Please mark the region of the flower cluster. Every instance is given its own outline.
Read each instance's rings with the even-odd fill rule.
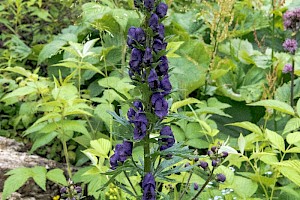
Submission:
[[[154,200],[156,199],[155,186],[155,181],[154,177],[151,173],[147,173],[144,178],[142,182],[143,195],[142,200]]]
[[[289,63],[285,65],[282,71],[284,74],[291,73],[293,69],[293,68],[292,64],[289,64]]]
[[[117,165],[118,167],[118,162],[123,163],[124,163],[127,158],[127,157],[132,155],[132,149],[133,145],[132,142],[127,141],[123,141],[123,143],[121,144],[117,144],[115,148],[115,153],[111,156],[110,161],[111,169],[116,169]]]
[[[295,9],[290,11],[285,12],[284,16],[283,14],[284,26],[287,31],[289,29],[293,31],[296,31],[300,29],[300,8]]]
[[[284,50],[294,55],[297,49],[297,45],[298,45],[297,41],[294,39],[288,39],[290,38],[286,39],[282,46],[283,46]]]
[[[70,200],[74,200],[81,199],[82,195],[82,188],[79,186],[74,185],[73,181],[69,180],[68,181],[68,186],[65,187],[65,186],[60,189],[60,194],[61,198],[60,199]]]
[[[228,156],[228,152],[224,151],[223,152],[219,152],[220,147],[218,146],[214,146],[209,150],[208,150],[207,154],[211,159],[211,165],[213,169],[217,168],[221,163],[223,159],[227,157]],[[205,161],[199,161],[201,162],[197,165],[200,167],[205,170],[208,170],[210,174],[211,172],[212,174],[213,170],[211,171],[207,162]],[[216,176],[216,180],[219,182],[225,182],[226,178],[227,177],[223,174],[217,174]]]

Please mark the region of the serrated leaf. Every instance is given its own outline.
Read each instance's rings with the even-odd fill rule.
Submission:
[[[280,167],[278,168],[281,174],[286,177],[293,182],[299,186],[300,186],[300,176],[299,172],[291,167]]]
[[[110,141],[106,139],[102,138],[101,138],[97,140],[92,140],[90,143],[91,147],[95,149],[100,155],[106,158],[108,158],[108,154],[112,147],[112,145]]]
[[[29,94],[34,93],[36,92],[36,88],[34,88],[30,86],[23,86],[25,87],[18,88],[4,96],[1,100],[3,101],[9,98],[16,97],[21,97]]]
[[[295,113],[293,109],[289,104],[276,100],[262,100],[257,102],[249,104],[247,105],[254,106],[263,106],[265,107],[274,109],[283,113],[284,113],[295,116]]]
[[[289,133],[286,137],[287,142],[290,144],[294,144],[300,141],[300,132],[292,132],[294,133]]]
[[[64,171],[60,169],[53,169],[49,171],[48,172],[46,175],[47,179],[56,183],[60,184],[64,186],[67,186],[68,184],[66,179],[64,175]]]
[[[37,185],[39,185],[45,192],[46,190],[46,175],[47,171],[45,167],[39,166],[35,166],[37,167],[31,168],[32,173],[32,177]]]
[[[16,173],[8,177],[4,183],[4,186],[2,195],[2,199],[6,199],[14,192],[18,190],[21,186],[25,184],[25,183],[28,179],[30,176],[27,171],[27,173]],[[26,168],[21,168],[23,169],[28,171],[28,169]]]
[[[262,131],[261,130],[257,125],[247,121],[243,121],[245,122],[239,122],[227,124],[228,125],[240,127],[250,131],[257,134],[262,134]]]
[[[32,74],[30,71],[25,69],[26,68],[20,67],[16,66],[18,67],[8,67],[4,69],[1,69],[4,71],[8,71],[12,72],[17,73],[26,77],[30,77]]]
[[[271,143],[273,147],[276,147],[274,148],[278,149],[283,152],[285,151],[285,146],[284,139],[280,135],[275,132],[268,129],[267,128],[265,132],[266,136]]]
[[[240,151],[243,156],[245,148],[246,144],[246,141],[242,133],[240,133],[240,135],[238,139],[238,146]]]
[[[58,52],[61,48],[62,47],[67,44],[67,41],[63,40],[55,40],[51,42],[44,46],[42,50],[39,55],[38,60],[38,64],[39,64],[48,58],[49,58],[58,53]]]
[[[242,198],[244,199],[248,199],[256,192],[258,188],[258,184],[255,182],[249,179],[239,176],[235,176],[231,187],[235,192],[237,194]],[[246,186],[248,187],[245,187]]]
[[[50,133],[44,133],[46,134],[41,133],[34,142],[31,148],[30,152],[32,153],[34,151],[38,148],[51,142],[58,134],[57,132],[52,132]]]
[[[100,38],[98,38],[90,40],[83,45],[83,49],[82,54],[83,52],[83,57],[86,57],[91,48],[92,48],[99,39]]]
[[[288,153],[300,153],[300,147],[293,147],[289,149],[285,152]]]
[[[293,118],[289,120],[286,124],[284,129],[283,134],[285,134],[292,131],[297,130],[299,127],[300,129],[300,118]]]

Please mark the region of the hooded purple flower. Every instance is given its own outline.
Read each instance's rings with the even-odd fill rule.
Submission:
[[[134,128],[134,140],[140,140],[144,138],[147,132],[147,129],[148,121],[146,117],[145,113],[141,112],[137,112],[133,121],[135,127]]]
[[[119,162],[123,163],[127,158],[127,157],[132,155],[132,151],[133,143],[128,141],[123,141],[123,143],[121,144],[117,144],[115,148],[115,154],[112,155],[110,159],[110,161],[111,169],[115,170],[118,165],[118,161]]]
[[[153,43],[153,49],[156,53],[162,50],[165,50],[167,46],[167,43],[162,41],[163,40],[157,39],[155,39]]]
[[[150,172],[146,174],[142,182],[143,195],[142,200],[156,200],[155,185],[155,180],[152,174]]]
[[[296,40],[292,39],[286,39],[284,43],[283,42],[283,46],[284,50],[294,55],[297,49],[297,45],[298,45]]]
[[[155,114],[159,117],[162,118],[166,116],[167,116],[168,112],[168,104],[166,100],[164,98],[164,94],[157,92],[158,93],[154,93],[151,98],[152,106],[153,104]]]
[[[165,17],[167,13],[168,7],[165,3],[161,3],[157,6],[156,10],[156,14],[160,17],[158,18],[162,18]]]
[[[159,27],[159,19],[157,15],[156,14],[152,14],[149,20],[149,26],[155,33],[158,29]]]
[[[169,68],[168,64],[168,60],[166,56],[161,56],[159,60],[160,62],[157,69],[158,69],[158,75],[166,75],[168,72],[168,68]]]
[[[137,43],[136,42],[140,44],[140,45],[144,45],[146,40],[146,35],[143,29],[141,28],[137,28],[132,26],[132,27],[129,28],[127,38],[127,43],[130,48],[133,48],[133,45]]]
[[[297,9],[285,12],[285,14],[283,16],[284,25],[285,29],[289,29],[293,31],[296,31],[300,29],[300,8],[297,8]]]
[[[143,58],[143,62],[146,64],[151,64],[153,62],[152,49],[148,47],[147,47],[144,54]]]
[[[133,47],[131,54],[131,56],[129,64],[131,69],[135,72],[139,72],[140,71],[139,67],[140,69],[140,65],[142,61],[142,57],[143,53],[141,50],[134,48]]]
[[[290,73],[292,72],[293,68],[292,64],[286,64],[283,69],[282,72],[283,73],[285,74]]]
[[[171,126],[165,126],[161,129],[160,134],[161,136],[165,136],[161,139],[160,140],[163,144],[160,148],[161,151],[169,148],[173,146],[175,142],[174,136],[172,131],[170,127]]]
[[[150,73],[148,77],[148,81],[149,87],[153,90],[159,89],[158,88],[160,83],[158,79],[157,73],[156,73],[155,69],[151,69]]]
[[[157,35],[154,37],[161,40],[164,40],[165,32],[165,28],[163,24],[159,24],[158,27],[157,31]]]
[[[164,92],[165,94],[169,94],[172,88],[172,86],[169,80],[169,76],[168,75],[164,75],[163,78],[160,83],[160,87]]]
[[[153,0],[144,0],[144,4],[145,8],[149,11],[153,10],[155,1]]]

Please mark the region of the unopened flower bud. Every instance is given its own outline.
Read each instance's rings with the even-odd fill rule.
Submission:
[[[60,194],[65,194],[67,192],[67,188],[66,187],[62,187],[60,190]]]
[[[212,166],[215,167],[217,166],[219,162],[216,160],[212,160]]]
[[[211,157],[213,154],[214,153],[210,150],[208,150],[207,155]]]
[[[77,193],[81,193],[82,192],[82,188],[80,186],[76,186],[75,189]]]
[[[208,163],[204,161],[200,161],[200,162],[199,166],[205,170],[206,168],[207,170],[208,164]]]
[[[193,159],[195,160],[193,161],[198,162],[199,158],[197,157]]]
[[[228,152],[224,151],[223,153],[222,151],[222,157],[226,158],[228,156]]]
[[[217,174],[216,179],[218,182],[225,182],[226,178],[227,177],[223,174]]]
[[[215,153],[216,153],[217,148],[218,147],[214,146],[212,148],[211,146],[211,151]]]
[[[198,190],[199,189],[199,185],[196,183],[194,183],[194,190]]]

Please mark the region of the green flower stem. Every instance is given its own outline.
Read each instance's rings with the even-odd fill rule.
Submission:
[[[65,156],[67,167],[67,171],[70,179],[72,179],[72,174],[70,166],[69,158],[68,153],[67,145],[65,140],[62,140],[64,154]]]
[[[203,185],[200,190],[192,199],[192,200],[196,200],[198,196],[202,193],[205,188],[211,180],[213,176],[213,171],[214,173],[215,168],[213,168],[210,175],[206,181]]]
[[[144,144],[144,174],[145,174],[151,171],[151,165],[150,150],[149,138],[149,134],[146,134],[145,138],[144,139],[145,143]]]
[[[294,71],[295,67],[294,69],[295,61],[293,56],[292,61],[292,65],[291,80],[291,89],[290,93],[291,93],[290,99],[290,103],[291,107],[294,107],[294,73],[295,69]]]
[[[138,195],[136,190],[135,189],[135,188],[132,183],[126,171],[124,171],[125,176],[127,179],[134,192],[136,196]]]
[[[193,172],[193,170],[191,170],[189,174],[189,176],[186,184],[184,190],[181,194],[179,198],[179,200],[181,200],[186,192],[188,188],[190,182]]]

